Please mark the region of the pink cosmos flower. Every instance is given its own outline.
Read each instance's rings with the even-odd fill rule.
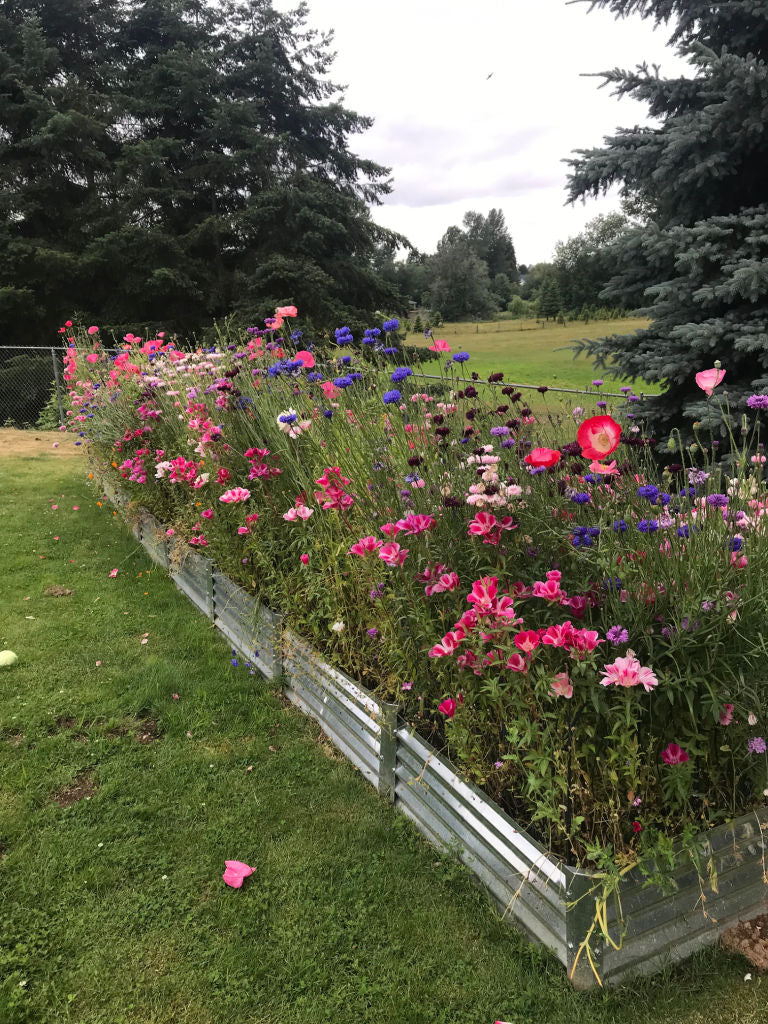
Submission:
[[[383,546],[383,542],[372,536],[366,536],[358,541],[349,548],[348,553],[363,557],[367,554],[375,551]]]
[[[629,650],[626,657],[617,657],[614,663],[604,666],[604,673],[599,682],[604,686],[615,685],[625,687],[643,686],[646,692],[650,692],[658,683],[658,679],[650,668],[641,666],[636,657]]]
[[[713,368],[708,370],[697,372],[695,378],[697,385],[709,396],[711,396],[715,387],[719,385],[725,377],[726,371],[721,369]]]
[[[236,487],[229,490],[220,496],[219,500],[224,503],[238,503],[246,501],[251,497],[251,493],[247,489],[240,487]]]
[[[389,542],[381,547],[378,552],[378,557],[391,567],[397,565],[402,566],[409,552],[409,549],[401,549],[400,543],[394,542]]]
[[[688,753],[678,745],[674,743],[670,743],[661,753],[661,757],[664,762],[669,765],[678,765],[686,762],[690,759]]]
[[[567,699],[571,698],[573,694],[573,687],[571,683],[567,672],[562,672],[556,674],[551,685],[551,693],[557,696],[561,696]]]

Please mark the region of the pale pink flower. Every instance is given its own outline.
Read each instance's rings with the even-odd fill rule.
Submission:
[[[719,385],[725,377],[726,371],[721,369],[713,368],[709,370],[698,372],[695,376],[696,384],[709,396],[711,396],[715,387]]]
[[[241,487],[235,487],[235,488],[228,490],[220,496],[219,500],[224,503],[239,503],[248,500],[251,496],[250,491]]]
[[[562,672],[556,674],[551,685],[551,693],[557,696],[561,696],[567,699],[571,698],[573,694],[573,687],[571,683],[567,672]]]
[[[615,685],[625,687],[643,686],[646,692],[650,692],[658,683],[658,679],[650,668],[641,666],[638,660],[630,650],[625,657],[617,657],[614,663],[604,666],[604,673],[599,682],[604,686]]]
[[[732,703],[726,703],[719,715],[719,724],[726,726],[730,725],[733,716],[734,706]]]

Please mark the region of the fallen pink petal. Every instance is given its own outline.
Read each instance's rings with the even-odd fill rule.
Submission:
[[[224,883],[233,888],[241,888],[245,878],[253,874],[255,869],[243,862],[232,860],[225,861],[226,869],[222,876]]]

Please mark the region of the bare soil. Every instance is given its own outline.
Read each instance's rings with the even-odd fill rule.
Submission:
[[[94,779],[92,770],[79,775],[71,782],[61,787],[52,794],[52,799],[63,808],[67,808],[87,797],[91,797],[97,789]]]
[[[0,428],[0,458],[15,456],[28,457],[42,454],[46,454],[59,459],[82,458],[85,450],[84,446],[75,447],[72,435],[64,432],[55,431],[21,430],[10,428]]]
[[[721,939],[723,947],[729,952],[742,954],[760,971],[768,971],[768,915],[763,915],[747,922],[741,922],[724,933]]]

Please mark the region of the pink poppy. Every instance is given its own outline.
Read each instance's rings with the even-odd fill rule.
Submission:
[[[609,463],[605,464],[594,461],[591,462],[589,468],[590,472],[602,475],[618,475],[619,471],[615,460],[613,460]]]
[[[686,762],[690,759],[688,753],[678,745],[674,743],[670,743],[661,753],[661,757],[664,762],[669,765],[678,765]]]
[[[619,445],[621,433],[621,427],[612,417],[604,415],[589,418],[580,425],[577,434],[577,440],[581,447],[583,456],[592,460],[600,460],[611,454]]]
[[[544,447],[532,449],[530,453],[525,457],[524,462],[529,465],[535,468],[549,468],[557,464],[561,458],[561,454],[559,451]]]
[[[429,346],[429,350],[436,352],[442,352],[447,353],[451,351],[450,347],[445,339],[435,339],[432,345]]]
[[[297,317],[297,307],[291,305],[289,306],[279,307],[275,310],[278,317]]]
[[[337,388],[332,381],[324,381],[320,386],[326,398],[331,399],[335,397],[340,393],[340,389]]]
[[[98,326],[90,326],[88,329],[87,333],[90,335],[97,333],[99,329]]]
[[[711,396],[715,387],[719,385],[725,377],[726,371],[721,369],[713,368],[708,370],[698,372],[695,376],[696,384],[709,396]]]
[[[86,356],[86,360],[90,363],[94,363],[98,361],[99,357],[98,353],[90,353]]]
[[[315,367],[315,359],[311,352],[303,350],[296,352],[295,358],[301,361],[304,366],[308,369]]]

